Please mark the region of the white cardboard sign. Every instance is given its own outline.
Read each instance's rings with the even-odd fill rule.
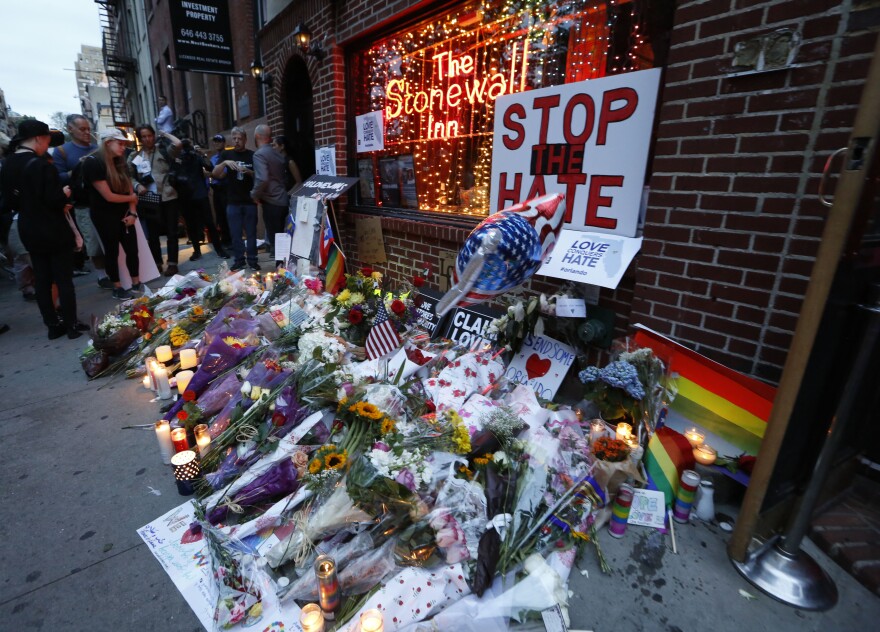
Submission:
[[[633,237],[636,233],[652,131],[661,69],[651,69],[502,96],[496,100],[491,184],[490,213],[546,193],[564,193],[566,197],[565,228]]]
[[[531,387],[538,396],[551,401],[576,357],[575,349],[566,344],[544,335],[531,335],[526,337],[520,350],[513,358],[505,373],[505,377],[514,382]]]
[[[569,230],[563,230],[551,254],[547,257],[536,273],[556,278],[560,278],[608,288],[616,288],[628,266],[641,247],[642,237],[636,238]]]
[[[658,490],[636,489],[634,495],[627,523],[632,524],[657,528],[661,529],[665,527],[666,508],[665,499],[663,492]]]
[[[323,147],[315,150],[316,168],[317,175],[336,176],[336,151],[335,147]]]
[[[379,110],[360,115],[356,117],[356,131],[357,153],[376,151],[380,151],[384,149],[384,126],[383,111]]]

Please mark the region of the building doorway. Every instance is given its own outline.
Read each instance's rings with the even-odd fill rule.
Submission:
[[[312,84],[305,61],[299,55],[292,55],[288,61],[283,76],[283,90],[282,94],[284,135],[287,137],[292,157],[299,167],[304,180],[315,173],[315,157],[314,116]]]

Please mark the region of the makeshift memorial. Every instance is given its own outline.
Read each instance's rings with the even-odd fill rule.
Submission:
[[[155,431],[163,463],[167,465],[171,463],[171,457],[175,451],[171,438],[171,432],[169,423],[165,420],[159,420],[155,425]]]
[[[627,484],[622,484],[619,488],[612,509],[612,514],[610,520],[608,529],[610,535],[616,538],[621,538],[625,533],[634,493],[633,487]]]
[[[592,453],[596,458],[593,471],[593,475],[601,487],[609,494],[615,494],[622,483],[630,479],[639,483],[645,482],[634,462],[628,458],[630,449],[624,441],[607,437],[603,437],[594,442],[592,449]]]
[[[673,508],[673,517],[676,522],[685,523],[689,522],[690,513],[693,503],[695,493],[700,481],[700,475],[696,472],[692,470],[686,470],[682,473]]]

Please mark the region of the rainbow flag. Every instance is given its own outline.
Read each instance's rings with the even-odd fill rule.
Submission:
[[[650,439],[644,459],[645,466],[648,479],[648,489],[663,491],[667,506],[671,506],[677,492],[682,471],[686,469],[692,469],[695,463],[692,448],[685,436],[667,427],[660,427]]]
[[[330,245],[325,272],[325,287],[326,291],[332,294],[336,294],[345,283],[345,258],[341,251],[335,243]]]

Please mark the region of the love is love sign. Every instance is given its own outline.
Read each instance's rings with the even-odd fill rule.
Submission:
[[[528,335],[525,339],[519,352],[515,355],[507,369],[505,375],[510,381],[531,387],[538,397],[548,400],[552,400],[575,358],[575,350],[566,344],[544,335]]]

